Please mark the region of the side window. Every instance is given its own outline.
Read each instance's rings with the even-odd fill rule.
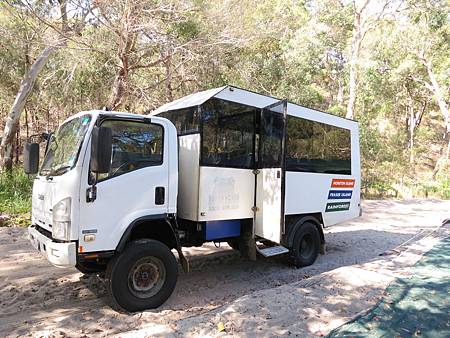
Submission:
[[[286,158],[286,169],[293,171],[336,174],[351,175],[351,137],[350,130],[326,124],[291,116],[287,116],[287,123]]]
[[[134,121],[120,120],[107,120],[102,123],[103,127],[111,128],[112,132],[112,149],[111,168],[109,173],[99,175],[100,180],[117,176],[146,167],[160,165],[163,163],[163,127],[160,125]]]
[[[254,108],[239,104],[230,102],[215,100],[213,99],[203,105],[202,116],[202,147],[201,151],[202,161],[202,165],[207,165],[220,167],[253,168],[254,138],[254,120],[255,112]]]
[[[177,133],[179,136],[188,134],[197,133],[199,132],[200,118],[200,112],[198,107],[192,107],[190,108],[182,109],[165,112],[158,114],[158,116],[166,118],[170,120],[175,126],[177,130]]]
[[[262,113],[261,122],[260,144],[259,148],[260,156],[259,168],[276,168],[282,166],[282,150],[283,128],[283,115],[279,113],[264,109]]]

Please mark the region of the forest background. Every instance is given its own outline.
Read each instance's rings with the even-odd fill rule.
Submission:
[[[197,91],[229,84],[292,101],[299,104],[357,120],[360,124],[362,163],[362,192],[364,198],[411,198],[415,197],[450,198],[450,118],[449,114],[450,86],[450,0],[310,0],[48,0],[0,0],[0,155],[0,224],[27,218],[10,216],[30,212],[31,179],[19,169],[24,142],[32,135],[53,131],[67,117],[83,110],[106,109],[144,113],[177,98]]]

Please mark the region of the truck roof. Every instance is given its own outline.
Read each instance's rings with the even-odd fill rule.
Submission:
[[[258,108],[263,108],[280,101],[281,99],[267,95],[258,93],[230,85],[226,85],[221,87],[210,89],[185,96],[171,102],[165,104],[148,114],[151,115],[156,115],[160,113],[170,111],[193,107],[201,105],[211,98],[216,98],[224,100],[227,100]],[[299,115],[300,110],[308,115],[314,114],[323,115],[325,119],[330,117],[334,120],[338,119],[344,121],[357,123],[355,120],[349,119],[315,109],[309,108],[292,102],[288,102],[288,115]]]

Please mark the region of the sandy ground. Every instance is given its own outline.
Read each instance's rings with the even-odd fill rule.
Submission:
[[[203,336],[322,336],[360,312],[374,305],[382,295],[385,288],[396,276],[407,275],[410,267],[441,238],[450,234],[448,227],[440,227],[442,220],[450,217],[450,201],[416,200],[412,201],[367,201],[363,203],[364,215],[356,220],[326,230],[327,254],[320,256],[313,266],[295,270],[280,258],[266,259],[251,262],[239,259],[238,254],[225,245],[218,249],[211,245],[186,250],[194,270],[188,274],[180,273],[178,284],[171,298],[160,309],[134,314],[120,313],[110,309],[102,279],[97,276],[84,276],[73,269],[58,269],[48,264],[27,242],[24,228],[0,228],[0,336],[71,337],[102,337]],[[219,332],[218,328],[223,323],[225,332]]]

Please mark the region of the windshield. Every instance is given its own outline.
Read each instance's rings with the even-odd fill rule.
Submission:
[[[61,175],[73,168],[77,160],[78,154],[91,119],[91,115],[85,115],[73,119],[60,126],[56,133],[51,137],[47,152],[44,159],[40,172],[41,175],[52,176],[56,176]]]

